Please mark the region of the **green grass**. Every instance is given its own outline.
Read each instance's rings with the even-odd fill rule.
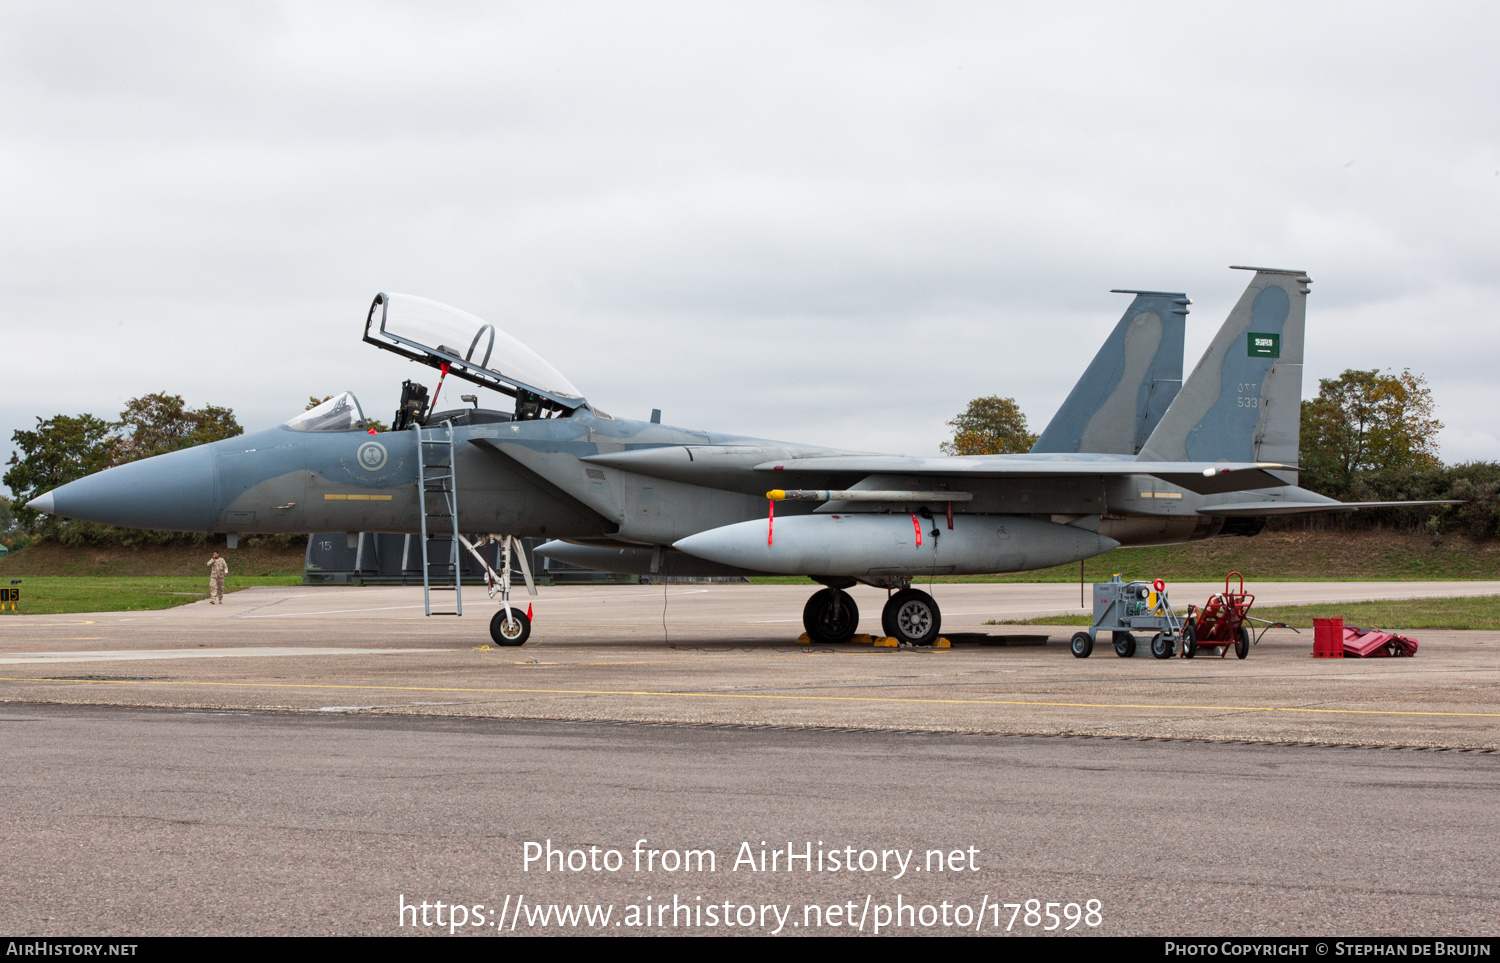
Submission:
[[[1346,624],[1396,631],[1431,628],[1442,629],[1500,629],[1500,595],[1454,598],[1338,603],[1251,608],[1250,616],[1302,628],[1312,628],[1312,619],[1341,616]],[[1019,620],[996,620],[985,623],[993,625],[1048,625],[1085,626],[1091,623],[1088,617],[1079,615],[1042,617]]]
[[[208,595],[208,581],[206,577],[24,577],[18,587],[22,590],[19,613],[45,615],[90,612],[159,610],[205,599]],[[226,581],[226,594],[255,585],[301,585],[301,575],[281,576],[240,577],[230,576]],[[0,584],[9,587],[9,579],[0,579]],[[11,615],[7,610],[0,618]]]
[[[1357,625],[1393,631],[1423,628],[1462,629],[1500,629],[1500,596],[1483,596],[1446,599],[1431,599],[1267,607],[1263,610],[1252,609],[1251,615],[1274,621],[1281,621],[1299,628],[1312,628],[1312,619],[1342,616],[1346,625]]]

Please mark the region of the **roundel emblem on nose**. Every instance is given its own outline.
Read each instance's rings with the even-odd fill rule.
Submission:
[[[369,471],[377,471],[385,465],[388,457],[386,449],[380,443],[371,441],[362,444],[357,451],[357,460],[362,468]]]

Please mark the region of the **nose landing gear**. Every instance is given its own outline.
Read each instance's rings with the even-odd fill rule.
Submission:
[[[529,637],[531,626],[531,619],[519,609],[502,609],[493,615],[490,624],[490,635],[497,646],[519,646],[524,644]]]
[[[531,629],[530,605],[524,612],[511,605],[510,598],[513,566],[520,568],[529,594],[535,596],[537,592],[522,544],[514,535],[486,535],[476,545],[460,534],[457,539],[484,567],[489,585],[489,597],[500,595],[500,609],[491,619],[490,632],[493,642],[498,646],[521,646],[528,640]],[[501,545],[499,574],[491,567],[478,548],[491,541],[497,542]]]

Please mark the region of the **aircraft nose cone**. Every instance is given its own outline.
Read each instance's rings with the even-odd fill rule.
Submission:
[[[185,531],[212,531],[217,514],[216,480],[213,454],[206,445],[120,465],[74,481],[32,500],[27,506],[67,518],[131,528]]]

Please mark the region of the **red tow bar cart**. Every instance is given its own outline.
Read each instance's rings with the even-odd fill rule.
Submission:
[[[1201,610],[1194,606],[1189,606],[1183,629],[1182,657],[1193,658],[1199,647],[1211,646],[1218,647],[1220,657],[1225,657],[1231,645],[1238,659],[1247,658],[1252,642],[1252,633],[1248,622],[1263,622],[1266,628],[1290,628],[1283,623],[1274,623],[1248,616],[1256,596],[1245,591],[1242,573],[1235,571],[1226,575],[1224,591],[1211,597]],[[1230,580],[1238,577],[1238,591],[1230,591]]]

